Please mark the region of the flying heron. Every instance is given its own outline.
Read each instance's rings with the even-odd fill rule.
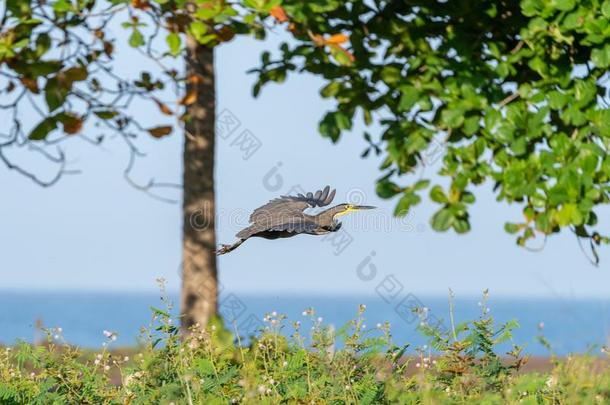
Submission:
[[[221,245],[216,254],[220,255],[231,252],[251,237],[261,237],[267,239],[274,239],[291,237],[299,234],[322,235],[338,231],[342,224],[336,219],[341,216],[355,211],[372,209],[377,207],[346,204],[340,204],[314,215],[309,215],[304,212],[307,208],[311,208],[328,206],[334,198],[336,190],[331,191],[329,186],[314,193],[300,194],[296,196],[284,196],[271,200],[266,204],[254,210],[249,219],[250,225],[236,234],[237,240],[233,245]]]

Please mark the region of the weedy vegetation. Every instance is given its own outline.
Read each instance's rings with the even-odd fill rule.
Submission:
[[[0,350],[0,403],[5,404],[253,404],[377,404],[579,404],[610,404],[610,372],[606,360],[591,356],[571,356],[562,359],[554,358],[552,371],[542,373],[520,372],[527,359],[512,342],[512,330],[518,326],[516,322],[497,325],[483,303],[480,318],[456,325],[451,315],[451,327],[447,330],[428,324],[423,316],[418,329],[430,339],[427,346],[415,348],[394,343],[388,322],[369,329],[364,323],[365,306],[361,305],[355,318],[337,331],[323,322],[311,308],[304,311],[305,322],[289,322],[284,315],[273,312],[264,316],[266,327],[246,342],[219,319],[214,319],[207,328],[194,329],[188,337],[182,338],[168,309],[153,309],[153,323],[143,331],[141,345],[128,355],[110,348],[117,336],[105,330],[107,340],[100,352],[88,352],[68,345],[61,339],[61,330],[48,330],[48,344],[36,346],[23,342]],[[507,354],[498,349],[508,344],[513,346]]]

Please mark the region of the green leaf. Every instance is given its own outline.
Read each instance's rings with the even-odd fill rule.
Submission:
[[[400,111],[409,111],[418,100],[419,98],[419,93],[415,87],[410,85],[406,85],[401,87],[400,92],[401,90],[401,95],[399,103],[399,107],[398,107]]]
[[[607,44],[602,48],[593,49],[591,53],[591,61],[598,67],[603,69],[610,67],[610,44]]]
[[[424,180],[421,180],[417,181],[413,187],[414,190],[418,191],[424,189],[428,187],[430,183],[430,180],[422,179]]]
[[[395,66],[384,66],[381,70],[380,74],[381,80],[385,82],[387,85],[392,86],[396,85],[401,79],[401,69]]]
[[[32,63],[27,66],[27,71],[31,73],[33,77],[43,76],[47,76],[53,74],[57,72],[62,68],[63,64],[59,61],[40,61],[38,62]]]
[[[378,182],[376,188],[376,192],[379,197],[386,199],[393,197],[402,191],[400,187],[394,183],[388,180],[383,180]]]
[[[327,85],[323,87],[320,91],[320,95],[325,98],[328,98],[333,97],[337,95],[341,88],[341,83],[336,81],[332,81]]]
[[[538,14],[540,9],[543,7],[542,1],[540,0],[522,0],[520,5],[521,5],[522,14],[528,17],[531,17]]]
[[[142,34],[139,30],[134,28],[131,35],[130,36],[128,41],[129,45],[135,48],[139,47],[145,44],[145,42],[144,38]]]
[[[166,41],[170,50],[170,52],[173,56],[177,56],[180,53],[181,49],[181,40],[180,36],[176,33],[171,32],[173,33],[168,34],[166,38]]]
[[[552,225],[550,219],[550,213],[553,211],[546,211],[548,212],[543,212],[539,214],[536,218],[535,223],[536,221],[536,228],[540,231],[546,234],[550,234],[552,230]]]
[[[442,204],[448,203],[448,198],[444,192],[441,186],[437,185],[435,185],[430,191],[430,197],[432,201],[439,203],[444,203]]]
[[[64,104],[65,101],[70,90],[61,85],[57,78],[52,78],[47,81],[45,88],[45,99],[50,113],[54,111]]]
[[[207,29],[206,25],[202,22],[196,20],[191,23],[189,27],[190,32],[193,36],[193,37],[199,41],[207,34]]]
[[[153,306],[151,306],[150,309],[155,315],[159,315],[165,317],[170,318],[171,316],[168,312]]]
[[[411,207],[418,204],[422,199],[416,194],[412,192],[407,192],[402,196],[394,210],[394,215],[398,217],[403,217],[407,215]]]
[[[454,215],[449,208],[443,208],[434,214],[431,220],[431,225],[434,230],[439,231],[446,231],[452,226],[455,221]]]
[[[30,133],[28,138],[31,140],[45,140],[48,134],[57,128],[57,119],[53,116],[49,116],[40,122]]]
[[[602,13],[606,18],[610,18],[610,0],[605,0],[602,4],[601,9]]]
[[[566,226],[571,224],[580,225],[582,222],[582,217],[576,204],[568,203],[562,206],[556,213],[555,217],[557,222],[560,226]]]
[[[586,116],[578,105],[572,103],[562,112],[561,117],[565,123],[577,126],[583,125],[587,120]]]
[[[53,8],[55,12],[62,13],[68,12],[73,10],[74,8],[70,2],[71,1],[65,0],[56,0],[53,4]]]
[[[540,76],[545,77],[547,76],[548,64],[543,59],[539,57],[535,57],[528,62],[529,67],[533,70],[540,74]]]
[[[558,9],[562,11],[568,11],[572,9],[573,9],[576,4],[576,0],[554,0],[555,6]]]
[[[68,81],[72,82],[83,81],[87,79],[88,75],[87,69],[84,67],[72,67],[62,72],[64,76]]]
[[[36,57],[40,57],[46,53],[51,47],[51,39],[49,35],[45,33],[42,33],[37,37],[36,42]]]
[[[479,123],[481,118],[477,115],[466,118],[463,129],[464,133],[468,135],[473,135],[478,131],[480,127]]]
[[[333,113],[327,113],[324,118],[319,125],[319,131],[321,135],[330,138],[334,143],[338,140],[340,136],[340,131],[336,123]]]
[[[548,93],[547,98],[548,96],[549,107],[555,110],[561,109],[566,105],[569,100],[569,96],[557,90],[553,90]]]
[[[115,117],[119,114],[117,111],[111,110],[99,110],[93,112],[96,116],[102,119],[106,120],[111,119]]]
[[[470,192],[466,191],[464,191],[461,195],[460,201],[461,201],[467,204],[473,204],[476,200],[476,198],[474,194]]]
[[[352,125],[352,121],[350,117],[345,113],[341,111],[338,111],[334,113],[334,118],[338,128],[341,130],[347,130],[351,129]]]
[[[457,108],[447,108],[442,111],[441,116],[441,120],[447,127],[451,128],[455,128],[459,127],[463,124],[464,120],[464,110]]]
[[[520,229],[521,228],[520,225],[512,223],[507,222],[506,224],[505,222],[504,228],[506,232],[512,234],[516,234]]]
[[[350,53],[339,45],[330,45],[329,48],[332,56],[340,65],[344,66],[348,66],[352,65],[352,58],[350,58]]]
[[[462,234],[467,232],[470,231],[470,224],[468,220],[466,219],[456,219],[453,223],[453,228],[458,234]]]

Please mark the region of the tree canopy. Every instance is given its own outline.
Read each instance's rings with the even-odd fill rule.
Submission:
[[[188,77],[172,60],[186,53],[186,35],[204,46],[212,48],[240,33],[261,36],[264,32],[263,19],[269,16],[269,5],[261,16],[246,8],[219,1],[76,0],[8,0],[0,9],[0,88],[3,100],[0,109],[6,125],[0,131],[0,159],[10,168],[18,171],[44,187],[53,184],[66,172],[64,152],[58,146],[75,134],[96,144],[103,142],[103,137],[92,138],[86,135],[87,124],[101,128],[96,132],[119,134],[131,151],[131,157],[125,174],[131,182],[130,173],[136,158],[141,155],[135,140],[143,134],[157,138],[165,137],[189,120],[186,107],[197,102],[195,90],[187,92],[187,87],[203,80],[195,75]],[[59,165],[59,169],[53,175],[33,173],[26,165],[15,163],[10,156],[10,149],[28,146]],[[139,76],[132,80],[117,70],[115,61],[119,41],[127,42],[134,50],[134,56],[150,58],[150,63],[140,69]],[[167,124],[155,126],[134,118],[133,106],[137,101],[165,115]],[[131,183],[144,190],[163,185],[155,182],[144,185]],[[24,114],[34,111],[39,120],[32,122]]]
[[[430,221],[435,230],[465,232],[470,229],[469,208],[475,201],[475,187],[491,181],[497,200],[521,205],[523,218],[510,218],[505,227],[524,246],[533,238],[557,233],[566,228],[595,246],[610,241],[598,232],[597,208],[609,201],[610,160],[607,153],[610,136],[608,87],[610,60],[610,0],[432,1],[245,0],[241,2],[168,0],[80,0],[30,1],[8,0],[2,12],[0,43],[0,87],[4,93],[2,107],[10,124],[3,128],[0,160],[43,185],[53,184],[63,171],[64,153],[44,154],[61,165],[56,177],[46,182],[9,160],[5,152],[7,147],[27,145],[42,150],[80,132],[89,120],[121,135],[133,153],[126,174],[139,153],[133,141],[140,132],[161,138],[190,119],[183,107],[195,103],[196,95],[187,91],[188,85],[202,79],[165,66],[164,60],[184,54],[186,35],[209,47],[231,40],[235,34],[252,33],[261,38],[270,24],[282,24],[296,40],[281,45],[279,55],[263,53],[255,95],[268,81],[282,82],[289,72],[310,72],[327,81],[320,95],[336,100],[336,108],[321,119],[320,132],[334,142],[352,128],[355,119],[380,126],[380,132],[365,131],[366,151],[384,156],[376,192],[383,198],[398,198],[395,215],[404,215],[419,202],[425,189],[429,189],[429,198],[440,206]],[[137,80],[126,79],[112,69],[116,40],[108,30],[117,19],[127,33],[127,43],[155,61],[156,71],[143,70]],[[134,99],[144,100],[176,122],[154,127],[134,120],[128,109]],[[437,184],[410,175],[425,162],[430,149],[441,146],[443,156],[439,173],[445,179]],[[27,102],[41,115],[34,125],[23,122],[17,110]],[[170,87],[177,96],[175,105],[161,98]]]
[[[360,116],[366,124],[379,123],[381,132],[364,135],[370,150],[384,156],[376,192],[383,198],[399,197],[394,214],[403,215],[421,200],[422,190],[429,188],[429,198],[440,206],[430,221],[434,230],[464,233],[470,229],[469,208],[475,201],[475,187],[491,181],[498,200],[521,205],[523,218],[511,218],[504,229],[517,235],[517,244],[526,246],[528,241],[570,229],[579,237],[589,239],[596,260],[595,246],[609,239],[599,234],[596,209],[609,201],[610,157],[610,116],[608,88],[610,57],[610,1],[588,0],[456,1],[352,1],[322,0],[302,2],[283,1],[286,20],[298,43],[283,43],[278,58],[264,53],[254,94],[268,81],[283,82],[288,72],[310,72],[327,81],[319,94],[336,101],[336,108],[322,117],[319,131],[336,143]],[[444,153],[439,174],[448,180],[439,184],[411,176],[417,166],[426,163],[426,152],[440,144]]]

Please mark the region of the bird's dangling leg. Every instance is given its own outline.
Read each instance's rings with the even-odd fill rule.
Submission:
[[[242,244],[245,240],[246,239],[239,239],[238,241],[231,245],[222,244],[220,248],[216,250],[216,254],[218,255],[222,255],[230,252],[234,250]]]

